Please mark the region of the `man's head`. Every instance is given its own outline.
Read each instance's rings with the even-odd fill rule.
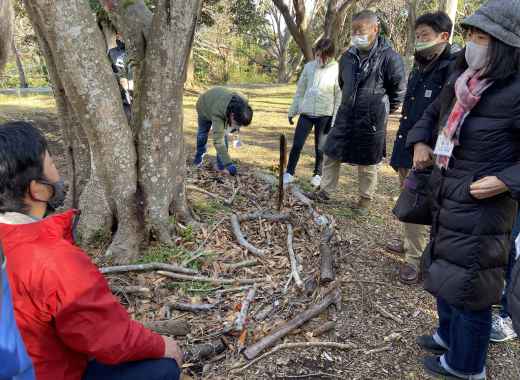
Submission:
[[[48,151],[47,142],[43,134],[29,123],[23,122],[13,122],[0,125],[0,213],[11,212],[18,212],[30,214],[37,217],[43,217],[48,208],[52,209],[60,206],[64,199],[65,191],[58,171]]]
[[[452,32],[453,24],[449,16],[445,12],[440,11],[432,13],[427,13],[419,17],[416,21],[415,27],[416,41],[416,52],[425,55],[429,55],[429,50],[435,50],[435,47],[443,46],[448,43]]]
[[[247,126],[251,124],[253,116],[253,111],[247,102],[242,97],[234,95],[232,98],[228,106],[227,111],[228,122],[233,130],[238,129],[243,126]]]
[[[360,50],[365,51],[369,50],[373,45],[379,34],[379,22],[377,14],[370,10],[363,10],[353,16],[352,23],[352,44]]]

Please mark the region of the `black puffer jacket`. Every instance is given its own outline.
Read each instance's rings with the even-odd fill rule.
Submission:
[[[514,328],[518,335],[520,332],[520,261],[517,261],[513,269],[509,291],[508,296],[508,311],[512,319]]]
[[[357,49],[351,48],[341,57],[339,72],[339,83],[342,90],[342,103],[338,111],[334,127],[330,132],[324,147],[324,153],[333,159],[352,164],[370,165],[379,163],[386,154],[386,126],[389,112],[397,110],[402,102],[406,91],[406,81],[404,65],[402,59],[391,47],[385,38],[379,37],[377,43],[372,49],[368,57],[363,60],[359,57]]]
[[[420,119],[424,112],[428,107],[439,95],[444,85],[452,72],[451,68],[456,55],[451,53],[452,45],[447,45],[444,51],[435,62],[431,63],[428,68],[420,68],[417,64],[413,69],[410,75],[408,82],[407,90],[403,106],[403,110],[399,128],[394,145],[390,164],[396,171],[400,168],[412,169],[413,154],[406,146],[407,135],[409,131]]]
[[[499,302],[504,283],[504,276],[510,248],[512,227],[517,213],[517,201],[520,196],[520,74],[516,74],[507,80],[496,83],[486,90],[480,101],[468,116],[461,129],[460,144],[454,150],[449,169],[441,172],[437,167],[433,172],[431,182],[434,198],[434,214],[431,241],[423,256],[423,268],[425,276],[425,288],[435,296],[439,296],[454,306],[471,310],[481,310]],[[460,73],[452,77],[439,97],[426,111],[422,118],[408,134],[407,145],[411,146],[418,142],[433,144],[439,126],[449,113],[441,110],[441,101],[452,96],[454,82]],[[496,176],[508,186],[510,192],[484,200],[477,200],[470,195],[470,183],[487,176]]]

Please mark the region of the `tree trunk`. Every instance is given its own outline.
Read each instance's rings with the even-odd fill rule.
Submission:
[[[325,15],[324,28],[324,37],[332,39],[337,50],[339,50],[340,44],[340,40],[344,30],[345,20],[349,10],[356,0],[328,0],[327,10]]]
[[[104,38],[105,42],[106,50],[107,51],[115,47],[116,47],[116,31],[112,25],[107,21],[106,20],[102,20],[99,25],[103,33]]]
[[[9,0],[0,0],[0,20],[2,20],[0,23],[0,72],[2,72],[11,52],[11,44],[13,36],[13,27],[14,13],[11,4]]]
[[[159,0],[155,9],[151,32],[154,37],[148,42],[144,67],[141,80],[143,84],[141,95],[138,99],[142,111],[134,116],[138,140],[138,182],[143,194],[145,227],[148,235],[163,243],[172,243],[169,219],[171,203],[175,208],[184,209],[185,199],[179,199],[174,190],[184,183],[185,166],[183,124],[183,91],[187,68],[195,31],[196,20],[201,6],[201,0]]]
[[[454,26],[455,26],[458,6],[458,0],[439,0],[439,10],[442,11],[446,12],[452,21]],[[454,28],[453,27],[452,32],[450,39],[450,43],[453,39],[453,32]]]
[[[27,83],[24,69],[20,55],[15,43],[14,36],[12,39],[12,50],[15,56],[16,64],[18,72],[20,85],[20,88],[28,88],[28,83]]]
[[[413,65],[414,58],[415,44],[415,25],[417,17],[417,0],[408,0],[407,3],[408,10],[407,29],[407,42],[405,52],[405,61],[408,73]]]
[[[293,0],[294,12],[294,17],[289,8],[285,3],[284,0],[273,0],[273,2],[284,18],[284,20],[294,40],[301,50],[304,56],[306,63],[314,59],[313,49],[308,30],[308,18],[306,14],[305,4],[305,0]]]
[[[65,101],[58,99],[59,108],[64,125],[71,121],[67,116],[73,114],[72,119],[78,121],[87,136],[92,159],[91,182],[99,181],[96,187],[97,192],[83,191],[80,202],[89,205],[84,210],[86,214],[93,213],[95,206],[104,205],[105,195],[111,214],[117,217],[117,229],[107,253],[113,254],[116,262],[125,262],[137,257],[140,241],[140,230],[137,218],[136,185],[137,179],[136,164],[137,160],[132,134],[125,116],[118,88],[106,56],[102,34],[87,3],[78,1],[56,0],[51,4],[46,0],[24,0],[27,11],[33,25],[38,32],[41,44],[48,47],[50,54],[46,54],[47,65],[55,71],[51,76],[56,88],[61,88]],[[108,210],[104,209],[102,215],[97,215],[96,223],[92,225],[101,230],[106,230],[110,226],[102,225]],[[69,148],[74,145],[73,141],[69,141]]]

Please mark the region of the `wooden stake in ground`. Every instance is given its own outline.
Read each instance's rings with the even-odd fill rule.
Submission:
[[[183,320],[166,320],[162,321],[156,321],[144,322],[143,325],[147,328],[159,334],[164,334],[176,336],[183,336],[187,335],[190,331],[189,326],[187,322]]]
[[[283,177],[285,170],[286,165],[287,147],[286,139],[284,134],[280,134],[280,147],[279,170],[279,185],[278,192],[279,190],[278,199],[278,211],[281,211],[282,207],[283,207],[284,195]]]
[[[331,249],[329,244],[333,236],[333,230],[328,226],[326,226],[321,239],[319,247],[320,255],[320,283],[325,284],[334,281],[335,277],[334,268],[334,254]]]
[[[288,235],[287,239],[287,243],[290,261],[291,269],[291,274],[294,281],[298,288],[303,289],[304,285],[299,272],[295,253],[293,247],[293,228],[291,224],[287,222]]]
[[[285,324],[275,332],[263,338],[249,347],[243,352],[245,357],[249,360],[256,358],[263,351],[273,346],[282,338],[294,330],[298,328],[327,309],[331,304],[335,304],[339,308],[341,304],[341,291],[336,287],[326,294],[320,302],[311,306],[297,316]]]

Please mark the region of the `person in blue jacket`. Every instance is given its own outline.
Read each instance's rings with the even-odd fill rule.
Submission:
[[[27,353],[16,324],[13,309],[12,299],[6,272],[6,264],[0,243],[0,340],[0,380],[34,380],[36,379],[31,361]]]

